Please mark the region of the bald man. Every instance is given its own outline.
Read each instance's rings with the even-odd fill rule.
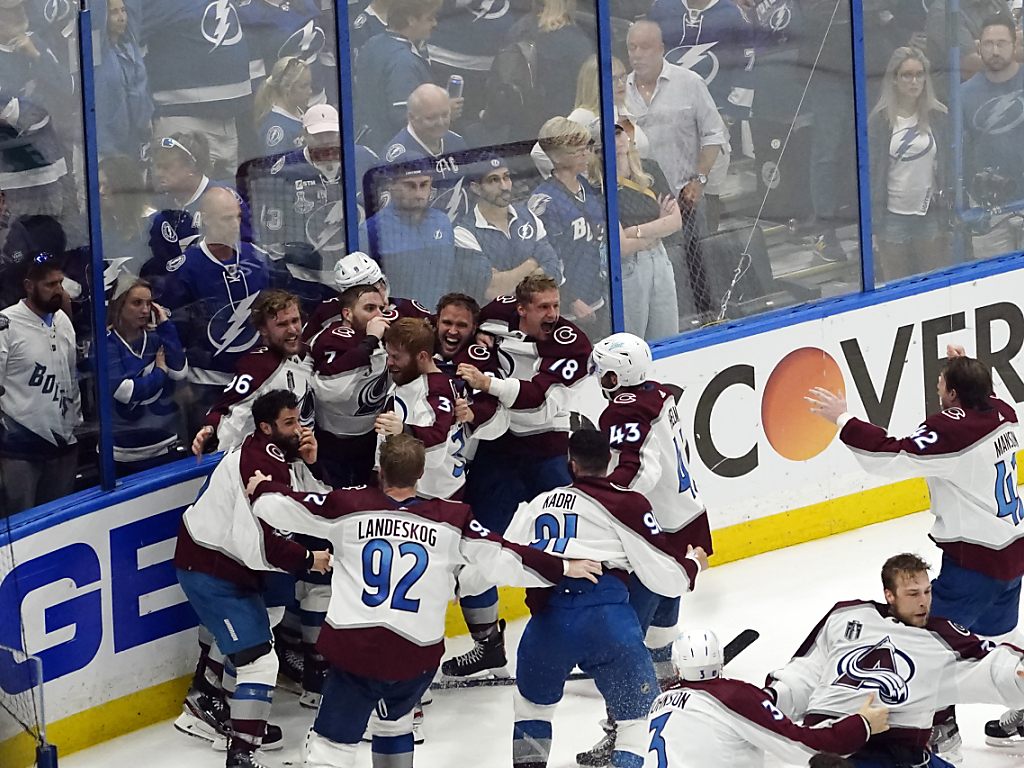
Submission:
[[[180,256],[170,259],[164,266],[162,304],[168,308],[185,349],[189,366],[188,377],[193,395],[187,411],[189,434],[194,434],[201,427],[204,417],[219,395],[232,381],[238,359],[258,344],[259,334],[249,319],[250,309],[260,291],[269,286],[269,270],[266,253],[250,243],[240,241],[241,201],[236,192],[225,187],[213,187],[203,194],[200,204],[202,238]]]
[[[389,163],[405,162],[414,159],[429,158],[433,160],[434,178],[430,205],[445,212],[451,221],[469,209],[463,178],[464,152],[468,147],[463,138],[450,130],[453,102],[443,88],[433,84],[423,84],[416,88],[409,97],[407,108],[408,125],[392,139],[384,150],[383,159]]]

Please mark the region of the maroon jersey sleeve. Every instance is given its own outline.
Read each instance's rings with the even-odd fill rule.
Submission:
[[[307,511],[315,516],[327,519],[335,519],[351,513],[375,508],[385,509],[394,508],[374,490],[364,486],[339,489],[326,494],[297,491],[292,490],[289,485],[266,480],[258,485],[252,497],[253,503],[267,494],[278,494],[286,497],[302,506]]]
[[[470,541],[479,541],[484,540],[492,542],[513,553],[522,563],[524,567],[538,574],[553,584],[557,584],[564,576],[565,560],[529,546],[512,543],[486,528],[474,519],[468,505],[461,505],[466,507],[466,513],[462,530],[463,539]]]
[[[599,420],[599,430],[608,437],[611,449],[619,454],[615,468],[608,478],[616,484],[625,487],[631,487],[641,470],[641,450],[645,444],[651,431],[651,424],[659,413],[652,413],[648,403],[640,400],[633,393],[623,393],[616,397],[602,413]]]
[[[305,324],[302,335],[303,341],[308,342],[329,324],[341,318],[342,305],[339,297],[334,297],[319,304]]]
[[[586,336],[568,321],[562,320],[549,341],[538,343],[538,353],[540,358],[538,370],[531,380],[521,382],[518,396],[512,407],[516,410],[532,410],[543,404],[550,390],[557,386],[571,387],[583,381],[588,376],[588,367],[591,345]]]
[[[211,409],[204,420],[204,426],[210,426],[216,429],[222,419],[234,406],[253,395],[278,369],[281,363],[280,358],[266,347],[259,347],[244,355],[237,363],[234,377],[224,389],[215,405]]]
[[[367,336],[339,323],[333,323],[316,338],[312,350],[314,370],[319,374],[325,376],[334,376],[369,365],[371,356],[381,342],[374,336]]]

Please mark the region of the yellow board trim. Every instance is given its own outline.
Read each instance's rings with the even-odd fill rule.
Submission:
[[[712,565],[718,565],[919,512],[930,507],[927,486],[922,479],[896,483],[716,530],[714,536],[716,553],[711,559]],[[48,739],[58,746],[59,755],[67,755],[178,715],[191,678],[184,677],[148,688],[57,721],[48,726]],[[27,768],[34,764],[34,741],[25,733],[0,743],[0,765],[4,768]],[[523,589],[499,587],[499,611],[501,616],[510,621],[527,615]],[[466,634],[468,630],[457,606],[451,605],[446,613],[446,634],[450,637]]]

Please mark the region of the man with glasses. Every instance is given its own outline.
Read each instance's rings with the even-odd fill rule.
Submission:
[[[60,262],[48,253],[40,253],[29,260],[23,282],[26,298],[0,312],[0,409],[4,426],[0,433],[0,474],[2,478],[4,506],[0,507],[0,514],[13,514],[70,494],[73,490],[77,460],[75,429],[82,423],[80,395],[76,373],[76,335],[67,313],[68,297],[61,286],[64,276]]]
[[[1014,20],[1009,14],[996,14],[985,19],[978,46],[984,68],[961,87],[964,121],[963,176],[974,205],[989,208],[1024,199],[1024,120],[1021,115],[1024,104],[1024,73],[1017,59],[1018,50]],[[974,256],[979,258],[1005,254],[1018,250],[1021,242],[1021,217],[1005,214],[991,219],[991,232],[973,237]]]

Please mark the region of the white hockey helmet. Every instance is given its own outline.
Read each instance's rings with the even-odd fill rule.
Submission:
[[[682,679],[689,681],[702,681],[720,677],[723,666],[723,654],[718,638],[710,629],[692,629],[684,632],[673,642],[671,656],[674,665]]]
[[[609,395],[622,387],[639,385],[646,381],[647,373],[652,361],[652,353],[646,341],[635,335],[623,332],[611,335],[593,345],[590,361],[590,372],[596,374],[606,395]],[[604,378],[606,373],[615,373],[617,381],[614,387],[606,388]]]
[[[339,290],[343,291],[356,286],[374,284],[383,279],[384,275],[378,263],[363,252],[356,251],[341,258],[334,267],[334,281]]]

